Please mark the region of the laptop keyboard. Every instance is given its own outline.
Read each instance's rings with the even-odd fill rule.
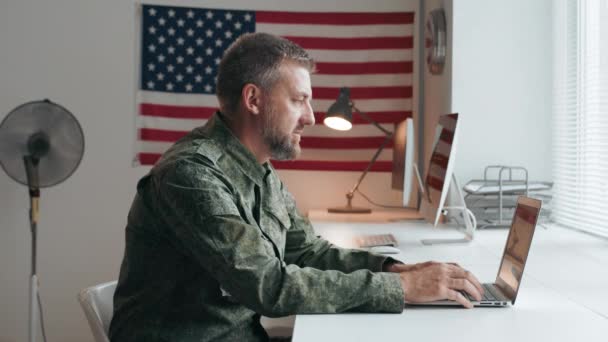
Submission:
[[[356,238],[356,243],[360,248],[364,248],[378,246],[388,246],[397,247],[398,244],[396,238],[391,234],[381,234],[379,235],[372,235],[360,236]]]
[[[496,290],[493,285],[494,284],[481,284],[484,289],[484,293],[482,298],[481,301],[503,301],[504,299],[497,292],[496,294]],[[460,292],[466,297],[464,298],[466,298],[471,301],[475,301],[477,300],[467,293],[463,291]]]

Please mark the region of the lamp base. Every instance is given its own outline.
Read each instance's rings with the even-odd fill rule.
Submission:
[[[369,208],[367,208],[348,206],[344,206],[346,207],[339,207],[329,208],[326,210],[330,213],[355,214],[369,214],[373,211]]]

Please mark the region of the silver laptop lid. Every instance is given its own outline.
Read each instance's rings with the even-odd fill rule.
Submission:
[[[541,206],[541,201],[536,199],[520,196],[518,200],[502,259],[496,280],[496,284],[511,301],[514,304],[521,281],[524,269],[530,248]]]

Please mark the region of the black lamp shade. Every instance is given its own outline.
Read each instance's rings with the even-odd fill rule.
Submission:
[[[329,108],[327,112],[324,120],[324,124],[329,127],[333,129],[340,130],[350,130],[352,127],[352,105],[350,99],[350,89],[346,87],[342,87],[340,90],[340,93],[336,101]]]

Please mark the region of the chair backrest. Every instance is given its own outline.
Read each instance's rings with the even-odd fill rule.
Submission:
[[[78,299],[82,307],[91,329],[96,342],[109,342],[108,333],[110,323],[113,313],[113,297],[117,284],[117,280],[100,284],[82,290],[78,295]]]

